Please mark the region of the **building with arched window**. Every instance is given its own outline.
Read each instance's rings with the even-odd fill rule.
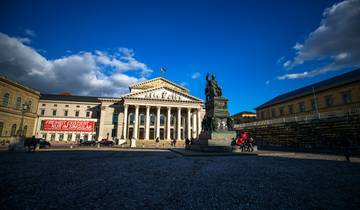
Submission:
[[[23,106],[25,101],[28,102],[25,104],[32,104],[24,111],[23,134],[27,137],[31,137],[34,133],[34,128],[36,117],[37,107],[39,100],[40,93],[39,92],[22,85],[16,82],[10,80],[3,76],[0,76],[0,141],[5,140],[7,141],[13,139],[19,132]]]

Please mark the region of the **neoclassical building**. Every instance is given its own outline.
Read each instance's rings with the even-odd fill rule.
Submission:
[[[121,144],[134,138],[143,145],[153,141],[158,137],[162,140],[183,140],[187,138],[197,138],[201,130],[201,123],[205,112],[202,100],[189,94],[189,90],[162,77],[159,77],[129,86],[130,93],[121,96],[112,98],[106,97],[91,97],[83,96],[42,94],[40,98],[36,128],[37,128],[35,135],[55,141],[75,141],[81,139],[92,139],[96,140],[107,139],[119,139]]]
[[[189,90],[164,78],[160,77],[129,86],[130,93],[124,95],[120,98],[99,98],[101,105],[101,110],[99,124],[99,139],[108,138],[115,135],[118,139],[129,139],[133,138],[139,140],[153,140],[158,137],[162,140],[169,140],[173,139],[182,140],[186,138],[196,138],[199,134],[201,130],[201,122],[205,112],[202,100],[189,94]]]

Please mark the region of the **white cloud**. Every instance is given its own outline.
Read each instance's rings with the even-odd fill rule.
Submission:
[[[31,43],[31,39],[26,37],[16,37],[17,40],[25,44],[30,44]]]
[[[41,91],[45,93],[59,93],[65,91],[75,94],[100,96],[119,96],[128,91],[128,85],[145,80],[144,75],[153,72],[145,64],[137,60],[134,56],[133,50],[124,48],[112,54],[105,52],[82,52],[65,56],[61,58],[50,60],[39,54],[36,50],[22,42],[17,38],[10,37],[6,34],[0,33],[0,70],[0,74],[4,74],[10,78]],[[140,75],[138,76],[131,76],[126,73],[133,72],[132,75]]]
[[[26,35],[33,37],[37,36],[36,35],[35,31],[28,29],[26,29],[24,30]]]
[[[200,77],[202,75],[198,72],[194,72],[191,76],[192,79],[196,79]]]
[[[277,60],[277,63],[280,64],[285,60],[285,56],[283,56]]]
[[[271,84],[270,83],[270,80],[268,80],[264,83],[267,85]]]
[[[289,79],[310,77],[347,67],[355,67],[360,66],[360,0],[347,0],[335,4],[331,7],[324,10],[322,19],[319,26],[315,31],[311,32],[302,44],[298,43],[293,47],[296,51],[296,56],[292,59],[284,63],[283,67],[287,69],[292,69],[308,61],[326,61],[326,65],[313,69],[309,69],[308,71],[300,73],[288,74],[277,77],[280,78]]]

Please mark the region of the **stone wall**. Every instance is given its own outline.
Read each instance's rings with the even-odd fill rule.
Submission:
[[[256,141],[259,149],[274,149],[298,151],[305,151],[322,152],[337,153],[341,152],[341,139],[345,137],[349,137],[352,144],[353,153],[360,154],[360,115],[351,115],[353,116],[348,116],[320,119],[314,119],[306,121],[276,123],[272,124],[251,126],[242,127],[238,131],[247,131]]]

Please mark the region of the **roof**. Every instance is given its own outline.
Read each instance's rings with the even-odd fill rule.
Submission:
[[[356,69],[356,70],[351,71],[341,75],[309,85],[284,94],[278,96],[270,100],[256,108],[254,109],[258,109],[262,108],[278,103],[282,102],[301,96],[311,94],[313,94],[313,88],[315,92],[321,91],[334,87],[354,82],[360,80],[360,69]]]
[[[243,111],[238,113],[237,113],[233,115],[232,116],[232,117],[244,114],[257,114],[254,112],[247,111]]]
[[[85,102],[99,102],[99,97],[89,96],[82,96],[68,95],[50,94],[41,94],[40,96],[40,100],[45,100],[62,101],[68,101]]]
[[[156,78],[148,80],[143,81],[138,83],[133,84],[129,86],[129,89],[134,88],[135,88],[144,84],[149,83],[156,80],[163,80],[183,90],[188,92],[189,90],[186,88],[180,85],[173,82],[162,77],[156,77]]]
[[[37,95],[37,96],[41,95],[39,94],[41,93],[36,90],[30,88],[15,81],[11,80],[5,76],[4,75],[0,75],[0,80],[1,80],[7,83],[22,89],[26,91],[30,92]]]

